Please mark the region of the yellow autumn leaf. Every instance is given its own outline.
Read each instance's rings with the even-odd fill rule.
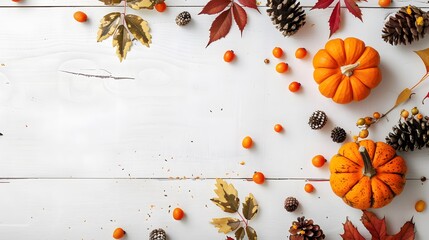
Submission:
[[[216,198],[212,198],[211,201],[212,201],[225,212],[234,213],[238,211],[239,207],[239,202],[238,193],[237,191],[232,184],[228,184],[227,182],[222,179],[218,178],[217,180],[216,178],[216,185],[215,183],[216,188],[214,191],[218,197]]]
[[[257,240],[257,235],[256,231],[251,227],[249,226],[246,227],[246,232],[249,240]]]
[[[217,228],[219,233],[221,232],[226,234],[237,229],[240,225],[240,220],[233,218],[226,217],[224,218],[213,218],[211,224],[212,224]]]
[[[114,5],[118,4],[123,0],[98,0],[104,3],[106,5]]]
[[[151,42],[151,36],[149,32],[150,30],[148,24],[149,23],[137,15],[129,14],[125,16],[125,19],[127,26],[128,29],[134,37],[144,45],[148,47]]]
[[[426,68],[426,71],[429,72],[429,48],[421,50],[414,52],[420,57],[424,64]]]
[[[106,39],[112,35],[118,27],[121,14],[122,13],[117,12],[113,12],[106,15],[100,20],[100,24],[99,29],[97,33],[97,42],[100,42]]]
[[[241,227],[235,232],[235,236],[236,240],[243,240],[245,236],[245,231],[243,227]]]
[[[258,211],[258,205],[252,193],[249,193],[249,196],[245,198],[245,200],[242,205],[243,205],[243,210],[242,208],[243,215],[247,220],[251,220]]]
[[[113,47],[116,47],[116,53],[120,60],[121,61],[126,58],[127,53],[130,49],[132,43],[129,34],[124,25],[120,25],[114,34],[112,43]]]
[[[161,2],[165,2],[162,0],[127,0],[127,4],[132,8],[137,10],[140,9],[144,8],[149,9],[153,9],[156,4]]]

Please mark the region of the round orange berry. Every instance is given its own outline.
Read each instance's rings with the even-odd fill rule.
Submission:
[[[325,156],[319,155],[317,155],[313,157],[312,160],[312,164],[316,167],[320,168],[321,167],[325,164],[326,160],[324,157]]]
[[[293,81],[295,82],[290,83],[288,88],[290,88],[288,89],[292,92],[296,92],[299,91],[300,87],[301,89],[301,84],[299,82]]]
[[[278,132],[282,132],[283,130],[283,128],[281,124],[275,124],[274,129],[274,131]]]
[[[258,184],[263,184],[265,181],[265,177],[263,173],[259,172],[255,172],[252,178],[255,183]]]
[[[282,57],[284,53],[282,49],[279,47],[275,47],[272,51],[273,56],[277,58],[281,58]]]
[[[167,6],[165,2],[159,2],[161,3],[157,3],[155,6],[155,9],[159,12],[164,12],[166,10]]]
[[[304,48],[298,48],[295,53],[295,57],[299,59],[301,59],[305,58],[305,57],[307,54],[307,50]]]
[[[124,237],[126,233],[122,228],[116,228],[113,233],[113,238],[116,239],[120,239]]]
[[[180,208],[175,208],[173,211],[173,217],[175,220],[179,220],[183,219],[184,215],[184,211]]]
[[[359,133],[359,137],[362,138],[367,138],[369,134],[369,131],[366,129],[362,129]]]
[[[378,3],[380,7],[389,7],[391,3],[391,0],[379,0]]]
[[[400,114],[402,114],[400,115],[404,118],[408,118],[409,114],[409,112],[408,111],[403,109]]]
[[[76,21],[81,22],[86,22],[88,17],[87,16],[84,12],[80,11],[76,11],[78,12],[75,12],[73,16]]]
[[[225,52],[223,58],[225,62],[230,62],[234,60],[235,56],[235,54],[233,50],[229,50]]]
[[[415,210],[418,212],[423,212],[425,210],[426,206],[426,205],[425,201],[421,200],[420,200],[416,202],[415,205]]]
[[[250,148],[253,146],[253,141],[251,137],[249,136],[247,136],[243,138],[242,143],[243,148],[249,149]]]
[[[307,183],[306,185],[305,183],[304,190],[308,193],[312,193],[314,190],[315,189],[313,185],[309,183]]]
[[[416,115],[416,117],[418,120],[422,120],[423,119],[423,115],[420,113]]]
[[[374,112],[373,115],[373,116],[375,119],[379,119],[381,116],[382,115],[378,112]]]
[[[276,67],[276,71],[279,73],[285,73],[288,69],[289,68],[288,64],[284,62],[281,62],[277,64]]]

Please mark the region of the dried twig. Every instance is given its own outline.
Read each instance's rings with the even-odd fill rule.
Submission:
[[[107,79],[122,80],[133,80],[136,78],[130,77],[122,77],[114,76],[110,73],[108,71],[109,75],[105,75],[89,74],[77,72],[68,71],[64,70],[59,70],[62,72],[75,75],[89,77],[99,78],[103,79]]]

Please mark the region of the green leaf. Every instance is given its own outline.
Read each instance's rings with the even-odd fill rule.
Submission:
[[[106,5],[114,5],[118,4],[122,2],[122,0],[98,0],[104,3]]]
[[[144,45],[148,47],[151,42],[151,36],[149,32],[150,30],[148,24],[149,23],[137,15],[129,14],[125,16],[125,19],[127,26],[128,29],[134,37]]]
[[[121,61],[126,58],[127,53],[130,49],[132,44],[128,31],[126,30],[124,25],[120,25],[115,32],[113,37],[113,41],[112,45],[117,48],[116,49],[116,53],[120,60]]]
[[[216,188],[214,191],[218,197],[219,198],[215,198],[209,199],[212,201],[225,212],[232,213],[234,213],[238,211],[239,207],[239,202],[238,193],[237,191],[232,184],[228,184],[227,182],[222,179],[218,178],[217,180],[216,178],[216,185],[215,183]]]
[[[126,0],[128,5],[129,6],[134,9],[138,10],[139,9],[145,8],[146,9],[153,9],[156,4],[159,3],[164,2],[164,0]]]
[[[246,232],[248,236],[248,239],[251,240],[257,240],[257,236],[256,232],[252,227],[248,226],[246,228]]]
[[[235,232],[235,236],[236,240],[243,240],[245,236],[245,231],[243,227],[241,227]]]
[[[113,12],[106,15],[100,20],[100,24],[99,29],[97,35],[97,42],[100,42],[106,39],[112,35],[118,27],[121,14],[122,13],[117,12]]]
[[[258,205],[252,193],[251,194],[250,192],[248,197],[246,197],[245,202],[242,203],[243,207],[242,211],[244,216],[247,220],[251,220],[255,215],[258,211]]]
[[[424,64],[426,68],[427,74],[429,71],[429,48],[421,50],[414,52],[420,57]]]
[[[213,218],[211,224],[212,224],[217,228],[219,233],[221,232],[226,234],[237,229],[240,225],[240,220],[235,218],[232,218],[226,217],[224,218]]]

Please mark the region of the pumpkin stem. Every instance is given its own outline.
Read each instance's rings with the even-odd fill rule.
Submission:
[[[342,74],[348,77],[349,77],[353,74],[353,70],[359,66],[359,62],[356,63],[343,66],[340,67]]]
[[[370,178],[375,175],[376,175],[376,171],[371,162],[370,156],[369,155],[365,147],[364,146],[360,146],[359,149],[359,151],[363,159],[364,163],[364,171],[363,173],[364,175],[369,177]]]

